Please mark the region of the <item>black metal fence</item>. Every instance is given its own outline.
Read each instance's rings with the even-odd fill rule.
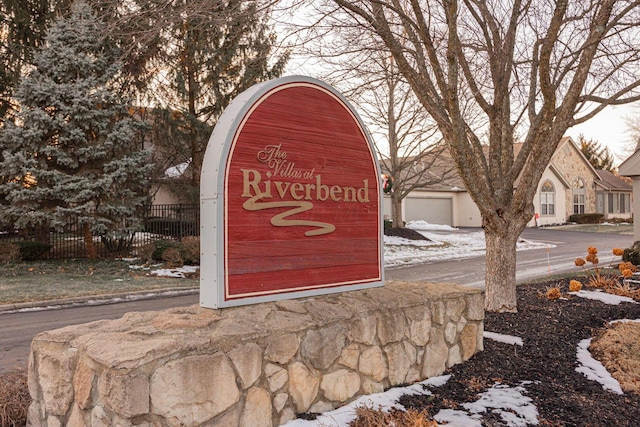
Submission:
[[[200,213],[198,204],[170,204],[168,205],[148,205],[143,208],[142,228],[131,235],[113,238],[94,236],[93,241],[100,257],[117,256],[136,256],[141,248],[155,241],[170,239],[178,240],[187,236],[200,236]],[[70,219],[62,231],[36,229],[36,228],[20,230],[9,228],[0,231],[0,243],[40,242],[51,246],[39,257],[46,259],[56,259],[85,258],[87,254],[83,227],[75,221]]]

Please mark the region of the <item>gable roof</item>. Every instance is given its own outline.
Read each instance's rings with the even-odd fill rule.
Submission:
[[[457,171],[453,167],[454,161],[446,150],[440,154],[438,158],[439,167],[442,168],[449,163],[454,170],[452,173],[440,182],[436,184],[419,185],[415,190],[444,191],[455,191],[457,192],[466,191],[466,187]],[[575,152],[578,157],[588,168],[593,173],[594,181],[600,181],[604,184],[600,185],[605,189],[605,181],[591,164],[570,136],[565,136],[560,141],[548,166],[551,171],[561,182],[564,187],[568,189],[572,186],[566,179],[554,163],[554,158],[563,146],[568,145]],[[514,157],[522,150],[523,143],[513,143]],[[608,185],[619,184],[615,180],[607,178]],[[519,176],[514,185],[517,186],[520,180]],[[628,190],[615,190],[613,191],[629,191]],[[621,179],[614,176],[617,181]],[[383,169],[387,166],[383,164]],[[483,148],[488,149],[488,147]]]
[[[421,157],[412,156],[403,158],[401,161],[403,169],[400,173],[401,179],[405,180],[407,185],[411,185],[415,186],[414,190],[443,191],[452,192],[466,191],[465,187],[451,157],[447,149],[441,150],[436,149],[429,152],[425,155]],[[383,159],[379,162],[383,173],[391,173],[391,164],[389,159]],[[395,179],[399,179],[396,175]]]
[[[566,189],[567,189],[571,188],[571,184],[566,180],[562,174],[552,162],[548,166],[549,168]]]
[[[599,179],[594,181],[598,185],[604,189],[608,191],[613,191],[632,192],[632,185],[627,182],[609,171],[601,169],[596,169]]]
[[[637,150],[623,162],[618,168],[620,175],[630,177],[640,176],[640,150]]]
[[[554,155],[558,152],[563,145],[568,145],[577,153],[579,157],[582,161],[591,171],[596,179],[598,178],[598,174],[596,170],[586,157],[579,147],[577,145],[570,136],[564,136],[561,140],[558,146]],[[551,162],[553,162],[553,158],[552,156]]]

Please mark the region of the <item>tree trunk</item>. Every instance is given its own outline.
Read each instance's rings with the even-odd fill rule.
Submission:
[[[402,217],[402,201],[396,194],[392,192],[391,194],[392,214],[392,226],[395,228],[404,228],[404,223]]]
[[[522,230],[515,232],[504,223],[499,229],[485,228],[486,254],[485,291],[485,310],[493,312],[517,312],[516,285],[516,244]]]
[[[86,223],[83,226],[83,231],[85,244],[87,255],[89,259],[97,259],[97,249],[95,245],[91,231],[90,224]]]

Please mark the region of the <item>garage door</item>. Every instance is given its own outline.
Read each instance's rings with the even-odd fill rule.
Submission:
[[[452,199],[448,198],[407,198],[405,205],[405,219],[407,222],[415,220],[423,220],[433,224],[452,225]]]

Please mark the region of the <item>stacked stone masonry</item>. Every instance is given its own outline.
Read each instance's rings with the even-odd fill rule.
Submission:
[[[481,291],[453,285],[436,285],[424,283],[388,282],[384,287],[345,293],[216,310],[192,306],[156,312],[132,312],[117,320],[105,320],[42,333],[33,340],[29,363],[29,388],[33,401],[29,409],[29,425],[53,427],[160,426],[232,426],[255,427],[281,425],[295,418],[296,413],[328,411],[363,395],[380,392],[391,386],[414,382],[443,373],[446,368],[468,359],[483,346],[483,297]]]

